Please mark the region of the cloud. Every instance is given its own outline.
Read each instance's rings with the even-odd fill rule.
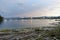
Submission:
[[[26,16],[60,16],[60,0],[55,0],[51,1],[53,2],[49,1],[49,5],[47,1],[47,3],[48,5],[44,5],[40,8],[32,11],[30,12],[28,12],[24,14],[21,15]],[[33,6],[35,6],[38,4],[33,4]],[[40,7],[41,6],[39,6],[39,7]],[[43,8],[43,6],[44,6],[44,7]],[[38,7],[38,6],[37,6],[37,7]]]
[[[5,17],[9,17],[20,16],[24,16],[22,17],[27,16],[55,16],[53,15],[57,16],[60,15],[60,11],[59,13],[60,9],[60,0],[0,0],[0,14],[4,16]],[[57,14],[56,15],[56,13],[57,13]]]

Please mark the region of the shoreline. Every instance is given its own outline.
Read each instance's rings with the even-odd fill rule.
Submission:
[[[43,32],[44,33],[44,31],[46,31],[46,30],[40,29],[39,27],[36,27],[36,28],[25,28],[21,30],[9,30],[9,29],[2,30],[0,31],[0,39],[13,40],[16,39],[17,40],[17,39],[25,40],[25,39],[28,40],[28,39],[31,39],[32,40],[34,39],[34,40],[37,39],[38,37],[41,36]],[[1,37],[2,36],[2,37]],[[33,36],[33,37],[32,37]],[[32,38],[32,39],[31,38]]]

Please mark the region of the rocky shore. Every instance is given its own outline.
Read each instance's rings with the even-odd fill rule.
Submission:
[[[1,30],[0,33],[0,40],[55,40],[53,39],[58,40],[57,37],[57,35],[58,33],[55,34],[55,31],[58,32],[55,30],[53,29],[58,29],[53,27],[51,28],[55,28],[50,30],[45,30],[46,28],[44,27],[43,29],[37,28],[28,28],[20,29],[16,29],[12,30],[14,29],[10,30],[9,29]],[[48,28],[49,29],[49,26]]]
[[[24,29],[22,30],[1,30],[0,33],[0,40],[34,40],[40,35],[38,33],[33,30],[35,29]]]

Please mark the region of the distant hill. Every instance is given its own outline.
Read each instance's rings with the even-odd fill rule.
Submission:
[[[10,19],[15,20],[15,19],[19,20],[24,19],[60,19],[60,16],[55,16],[57,17],[53,16],[49,17],[47,16],[44,16],[40,17],[26,17],[20,18],[22,17],[18,17],[12,18],[14,17],[10,18],[3,18],[9,20]]]

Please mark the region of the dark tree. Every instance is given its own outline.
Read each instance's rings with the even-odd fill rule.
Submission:
[[[0,23],[3,21],[3,17],[1,15],[0,18]]]

